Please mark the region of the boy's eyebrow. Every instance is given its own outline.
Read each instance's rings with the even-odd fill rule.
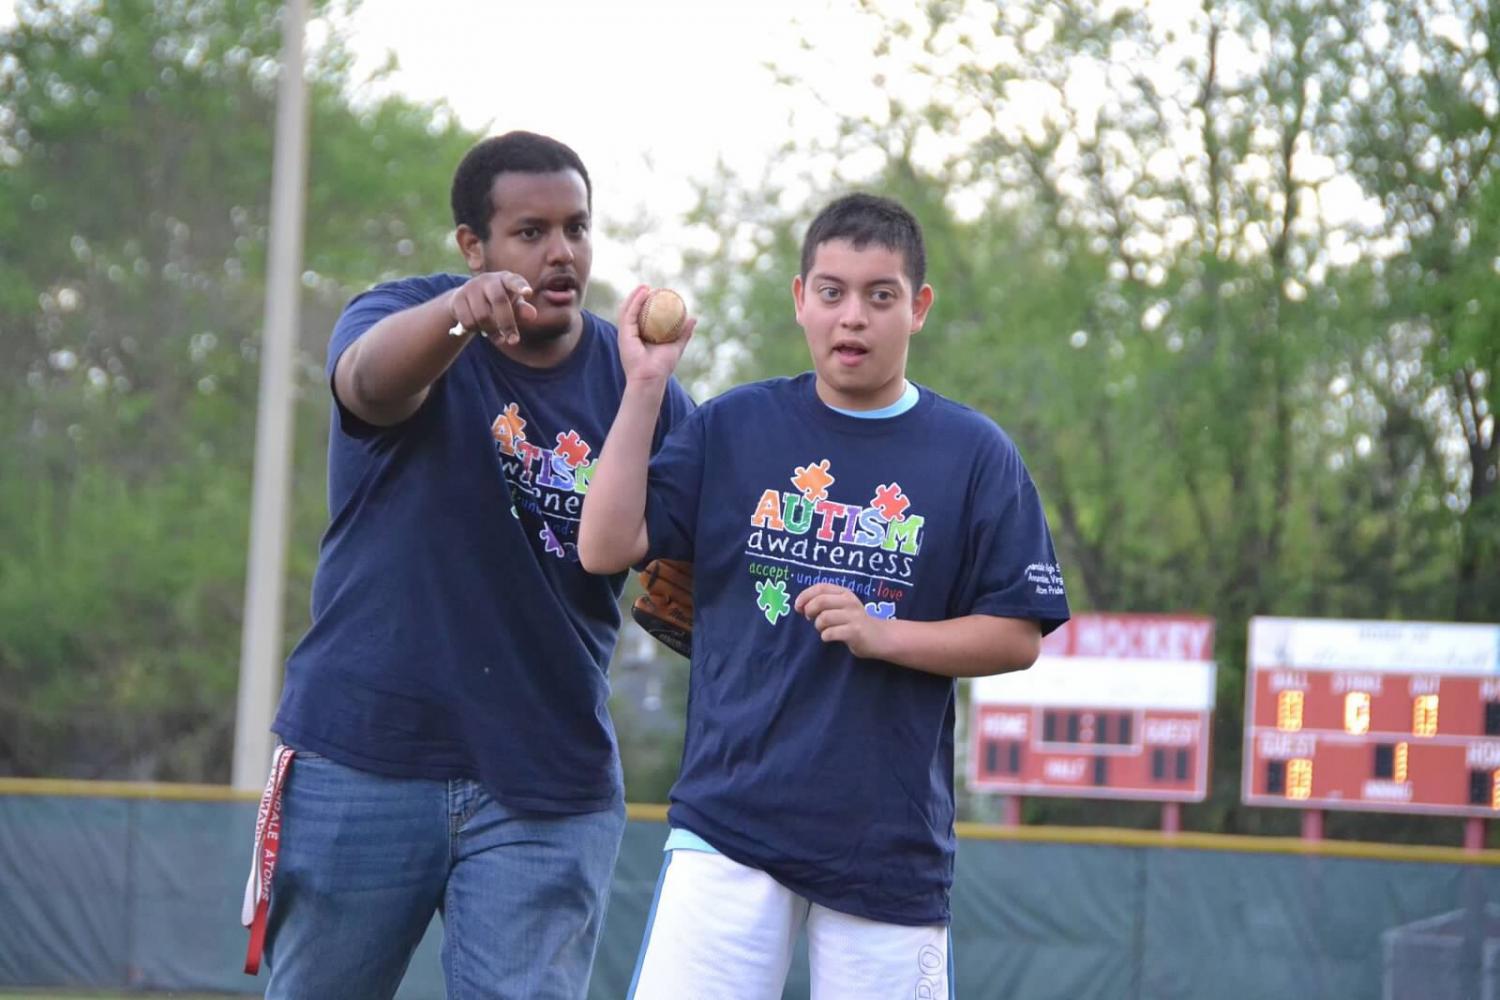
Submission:
[[[809,282],[819,281],[832,282],[842,285],[849,285],[848,281],[836,275],[825,272],[813,272],[808,278]],[[900,286],[900,276],[880,276],[866,282],[866,287],[882,285]]]

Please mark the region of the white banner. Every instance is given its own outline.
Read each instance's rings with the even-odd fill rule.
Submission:
[[[1194,711],[1212,710],[1215,702],[1215,663],[1200,661],[1127,659],[1071,656],[1042,656],[1029,670],[974,679],[971,694],[974,704],[1012,704],[1052,707],[1129,708]]]
[[[1251,667],[1258,669],[1365,670],[1468,675],[1500,675],[1500,625],[1259,617],[1251,619],[1248,656]]]

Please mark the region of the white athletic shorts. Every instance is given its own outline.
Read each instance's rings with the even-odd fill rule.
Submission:
[[[629,996],[637,1000],[780,1000],[798,935],[807,930],[812,1000],[951,1000],[953,993],[947,925],[907,926],[872,921],[811,903],[759,870],[741,865],[720,854],[690,849],[669,850],[659,880]]]

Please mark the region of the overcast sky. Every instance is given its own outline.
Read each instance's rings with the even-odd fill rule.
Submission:
[[[492,133],[521,128],[548,133],[574,146],[589,167],[596,190],[596,214],[606,223],[643,217],[667,229],[691,205],[690,179],[707,176],[720,156],[738,170],[756,176],[786,136],[793,93],[774,84],[766,62],[821,67],[819,90],[850,106],[868,93],[872,25],[851,0],[534,0],[522,3],[481,0],[365,0],[352,19],[338,23],[357,59],[356,79],[366,79],[393,54],[399,68],[382,83],[364,88],[356,97],[394,90],[421,101],[445,101],[467,128]],[[619,253],[605,252],[595,272],[615,282],[632,280]],[[816,40],[817,58],[798,57],[798,39],[804,34]],[[15,0],[0,0],[0,27],[14,22]],[[326,36],[327,26],[312,25],[309,44]]]
[[[692,203],[691,180],[708,177],[720,157],[744,178],[757,179],[787,137],[795,107],[799,129],[832,125],[827,108],[847,115],[869,111],[881,98],[871,83],[878,24],[851,0],[365,0],[353,17],[336,24],[356,56],[355,80],[368,80],[393,56],[398,68],[379,82],[360,85],[356,101],[394,90],[422,102],[444,101],[470,130],[492,133],[521,128],[548,133],[574,146],[594,179],[598,241],[595,274],[617,285],[667,276],[631,273],[634,256],[610,242],[605,231],[610,225],[639,220],[649,228],[640,244],[649,263],[673,271],[672,254],[687,238],[674,224]],[[1346,178],[1322,177],[1322,211],[1337,216],[1378,215]],[[1186,19],[1194,0],[1149,0],[1149,8],[1159,18]],[[774,83],[770,62],[812,83],[818,98]],[[923,0],[880,0],[889,12],[920,12]],[[0,27],[14,19],[14,0],[0,0]],[[330,26],[314,24],[308,42],[319,45]],[[1018,101],[1011,115],[1037,115],[1040,109]],[[1327,174],[1333,165],[1307,160],[1305,166]],[[1230,45],[1224,64],[1243,62]],[[1075,101],[1101,100],[1105,95],[1081,93]],[[913,85],[911,80],[892,80],[891,86]]]
[[[413,17],[411,0],[366,0],[351,22],[342,25],[364,77],[393,52],[400,68],[380,89],[395,89],[418,100],[446,100],[464,126],[491,133],[521,128],[548,133],[575,147],[594,179],[596,215],[605,223],[643,217],[663,230],[658,235],[669,244],[672,224],[691,204],[690,180],[708,176],[719,157],[748,176],[757,176],[786,136],[794,93],[775,84],[766,63],[810,65],[797,51],[802,33],[816,40],[819,89],[837,102],[856,103],[869,89],[873,26],[851,0],[758,0],[728,3],[706,0],[549,0],[545,3],[482,3],[471,0],[421,0],[421,17]],[[630,262],[606,241],[595,272],[619,284],[635,278],[621,271]]]

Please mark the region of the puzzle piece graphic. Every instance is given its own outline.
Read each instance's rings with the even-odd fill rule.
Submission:
[[[871,602],[864,605],[866,611],[869,616],[880,619],[893,619],[895,616],[895,604],[891,602]]]
[[[770,624],[775,625],[782,616],[790,613],[791,603],[786,592],[784,581],[771,582],[762,580],[756,583],[756,589],[758,594],[757,605],[762,611]]]
[[[566,550],[549,525],[544,524],[539,534],[539,538],[544,542],[545,551],[558,557],[562,558],[566,556]]]
[[[492,424],[492,435],[499,444],[502,452],[514,455],[517,444],[526,440],[524,429],[527,422],[518,414],[518,404],[511,402]]]
[[[790,479],[792,484],[802,491],[804,498],[815,503],[824,499],[829,495],[828,489],[836,480],[829,472],[830,460],[825,459],[819,462],[796,468],[796,475]]]
[[[570,467],[576,469],[586,461],[591,451],[591,446],[582,440],[574,429],[564,433],[560,433],[556,435],[557,445],[555,453],[563,457]]]
[[[878,509],[887,521],[899,521],[904,520],[906,511],[910,506],[910,499],[905,496],[899,483],[894,482],[888,485],[882,485],[877,488],[875,497],[871,502],[870,506]]]

